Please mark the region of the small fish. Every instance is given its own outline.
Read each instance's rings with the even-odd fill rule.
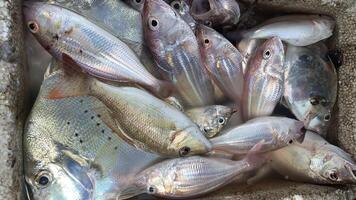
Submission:
[[[217,27],[230,28],[234,26],[239,22],[240,14],[240,9],[238,3],[234,0],[193,0],[191,4],[191,14],[193,18],[203,24],[213,27]]]
[[[119,137],[119,132],[115,127],[115,123],[110,116],[110,110],[104,104],[94,97],[88,96],[73,96],[61,99],[47,99],[48,95],[59,85],[66,76],[63,71],[56,71],[46,76],[41,88],[39,95],[27,121],[23,136],[24,158],[24,173],[28,188],[32,195],[31,199],[38,200],[50,199],[55,200],[73,200],[116,199],[117,194],[121,192],[135,175],[163,158],[158,155],[142,151],[128,144]],[[66,90],[75,94],[76,84]]]
[[[184,106],[192,107],[212,105],[214,101],[214,90],[209,76],[202,62],[197,41],[193,32],[187,23],[181,18],[177,12],[162,0],[146,0],[143,14],[144,32],[146,40],[155,60],[158,64],[163,75],[167,79],[171,81],[176,88],[183,101]]]
[[[230,130],[223,133],[219,136],[211,139],[210,140],[212,144],[213,150],[219,150],[240,155],[245,154],[255,145],[260,141],[264,140],[261,150],[261,152],[266,152],[278,149],[293,143],[295,141],[302,142],[306,131],[302,122],[284,117],[259,117],[246,122],[245,124],[238,126]]]
[[[273,18],[256,27],[241,33],[231,32],[227,34],[230,39],[237,36],[244,38],[262,39],[266,39],[274,37],[278,37],[285,42],[292,45],[299,46],[307,46],[328,38],[332,36],[335,25],[335,21],[331,17],[322,15],[288,15],[284,16]]]
[[[186,111],[185,114],[192,119],[193,122],[197,124],[206,137],[211,138],[218,134],[223,127],[227,124],[230,118],[235,111],[229,107],[220,105],[212,105],[214,106],[210,106],[198,108],[194,108]]]
[[[115,128],[119,130],[120,136],[127,142],[136,147],[146,151],[158,153],[163,156],[184,156],[198,154],[203,154],[209,151],[211,147],[210,143],[200,131],[198,126],[185,115],[174,107],[159,99],[144,90],[137,88],[132,85],[127,85],[113,86],[102,82],[94,78],[88,77],[78,73],[67,73],[58,85],[48,92],[47,99],[61,99],[73,96],[86,95],[95,97],[110,109],[110,117],[115,123]]]
[[[199,44],[202,57],[204,63],[211,76],[214,81],[223,92],[225,96],[227,96],[237,104],[237,106],[241,106],[241,101],[243,90],[243,86],[244,80],[242,66],[242,57],[240,53],[230,42],[217,32],[210,28],[203,25],[198,25],[196,30],[197,34],[197,39]]]
[[[190,198],[199,196],[215,190],[235,180],[237,176],[241,175],[257,168],[265,160],[260,156],[254,154],[260,148],[260,144],[257,144],[243,160],[237,161],[233,161],[229,159],[196,156],[166,160],[156,164],[141,172],[137,177],[135,183],[119,196],[124,199],[140,194],[145,193],[165,198]]]
[[[273,169],[290,180],[312,183],[319,184],[356,184],[356,164],[353,160],[350,155],[338,147],[330,144],[320,136],[310,131],[308,131],[302,144],[298,144],[296,143],[273,152],[269,153],[268,158],[269,162],[268,163]]]
[[[245,75],[248,64],[248,63],[250,59],[256,50],[258,46],[259,46],[265,41],[261,39],[256,39],[244,38],[246,39],[242,39],[237,45],[237,48],[241,54],[242,56],[242,66],[243,72]]]
[[[165,97],[169,95],[169,85],[164,82],[157,79],[147,71],[134,52],[123,42],[103,29],[76,13],[59,6],[55,5],[38,2],[26,2],[24,5],[24,13],[27,26],[30,31],[45,49],[57,59],[62,61],[72,67],[77,68],[93,76],[106,80],[117,82],[134,82],[148,89],[158,96]]]
[[[275,37],[264,42],[255,52],[251,58],[245,75],[245,79],[242,108],[243,108],[243,117],[245,121],[257,117],[270,115],[281,98],[283,93],[284,59],[284,48],[281,40]]]
[[[299,120],[304,121],[306,128],[319,133],[320,134],[326,134],[331,119],[331,115],[337,96],[337,73],[330,59],[326,56],[327,52],[327,48],[324,46],[320,44],[306,47],[297,47],[290,45],[288,45],[285,62],[285,68],[284,99],[284,103],[293,113]]]
[[[191,15],[190,12],[190,8],[188,3],[187,1],[189,0],[175,0],[170,3],[170,4],[173,9],[177,11],[182,18],[191,28],[194,33],[195,31],[196,25],[197,23]]]

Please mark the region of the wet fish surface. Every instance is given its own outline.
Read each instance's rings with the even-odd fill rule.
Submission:
[[[245,76],[242,108],[243,110],[243,117],[245,121],[257,117],[271,115],[276,105],[280,100],[283,94],[284,64],[284,48],[282,42],[279,38],[272,38],[263,43],[255,52],[251,58]]]
[[[286,70],[285,74],[284,95],[284,102],[287,106],[299,120],[304,121],[306,128],[317,132],[321,134],[325,134],[330,122],[333,107],[336,101],[337,93],[337,76],[336,71],[330,59],[326,56],[327,52],[326,47],[322,45],[315,45],[307,47],[296,47],[289,44],[286,54],[285,66]]]
[[[284,117],[259,117],[261,118],[256,118],[246,122],[246,123],[236,127],[232,129],[222,133],[221,135],[211,139],[210,140],[212,144],[213,150],[218,150],[239,155],[244,154],[251,150],[251,148],[259,142],[263,140],[262,146],[260,150],[262,152],[266,152],[278,149],[293,143],[296,142],[302,142],[306,131],[302,122]]]
[[[182,98],[184,105],[190,107],[212,105],[214,100],[214,90],[211,81],[207,72],[203,65],[200,55],[197,41],[193,32],[189,26],[179,15],[176,11],[167,4],[161,0],[146,0],[145,2],[143,18],[144,32],[146,40],[155,59],[158,64],[163,75],[166,79],[171,81],[176,88],[179,94]]]
[[[242,66],[243,72],[245,75],[247,67],[250,59],[256,50],[258,46],[259,46],[263,43],[263,39],[257,39],[245,38],[238,42],[237,47],[242,56]]]
[[[26,23],[29,29],[44,48],[52,54],[56,58],[62,61],[72,67],[76,67],[93,76],[106,80],[118,82],[134,82],[143,86],[159,96],[164,96],[168,95],[168,89],[164,83],[156,78],[147,71],[134,52],[123,42],[103,29],[74,12],[67,10],[60,6],[37,2],[30,3],[28,1],[24,6],[24,10]]]

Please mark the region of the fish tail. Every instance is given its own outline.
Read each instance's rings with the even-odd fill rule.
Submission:
[[[245,160],[247,164],[248,162],[248,168],[253,169],[257,168],[257,167],[261,166],[265,163],[266,159],[265,155],[261,154],[261,150],[265,141],[266,140],[262,140],[259,142],[249,151],[244,159],[244,162]]]
[[[174,85],[170,82],[166,81],[158,80],[156,84],[153,87],[147,88],[157,96],[161,98],[166,98],[168,97],[175,92],[176,89],[175,89]]]

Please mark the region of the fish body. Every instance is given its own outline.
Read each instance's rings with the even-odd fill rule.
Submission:
[[[24,11],[26,23],[29,29],[44,48],[53,56],[68,65],[79,69],[93,76],[106,80],[117,82],[134,82],[148,89],[158,96],[164,96],[168,95],[167,88],[163,82],[157,79],[147,71],[134,52],[123,42],[103,29],[76,13],[59,6],[55,5],[38,2],[28,3],[24,4]]]
[[[296,141],[302,142],[306,131],[302,122],[284,117],[259,117],[261,118],[256,118],[246,122],[246,123],[229,130],[214,138],[210,139],[214,150],[218,150],[240,155],[248,153],[254,145],[263,140],[264,141],[260,152],[266,152],[278,149],[286,146]]]
[[[243,72],[245,75],[248,64],[249,61],[252,56],[259,45],[260,46],[263,42],[263,40],[262,39],[258,39],[244,38],[237,44],[237,48],[241,54],[242,56],[242,66]]]
[[[220,132],[220,131],[228,122],[234,111],[232,108],[226,106],[218,105],[212,105],[214,106],[209,106],[198,108],[193,108],[186,111],[185,113],[191,120],[197,124],[206,137],[210,138],[213,137]]]
[[[161,72],[166,79],[171,81],[182,98],[184,105],[190,107],[212,105],[214,98],[214,90],[208,74],[203,65],[200,55],[197,41],[193,32],[189,26],[179,15],[176,11],[167,4],[161,0],[146,0],[145,2],[143,18],[145,38],[156,61],[160,67]]]
[[[284,16],[273,18],[254,28],[243,33],[242,38],[265,39],[274,37],[278,37],[285,42],[292,45],[299,46],[305,46],[313,44],[325,39],[329,38],[333,34],[333,30],[335,26],[335,21],[331,17],[318,15],[288,15]]]
[[[334,67],[332,63],[326,55],[326,47],[321,47],[317,45],[306,47],[297,47],[290,45],[288,45],[285,62],[285,68],[284,98],[284,102],[287,106],[299,120],[304,121],[306,128],[317,132],[321,134],[326,133],[331,119],[331,115],[333,107],[336,101],[337,93],[337,75]]]
[[[239,106],[241,102],[243,90],[243,85],[244,81],[242,65],[242,57],[240,53],[230,42],[217,32],[210,28],[200,24],[197,28],[197,37],[200,47],[202,57],[204,64],[208,71],[214,81],[223,92],[225,96],[227,96],[232,100]]]
[[[284,48],[282,42],[279,38],[272,38],[263,43],[255,52],[251,58],[245,76],[244,90],[242,103],[243,115],[244,120],[248,120],[257,117],[270,115],[281,98],[283,93],[284,65]]]
[[[88,96],[73,96],[61,99],[49,99],[48,95],[60,84],[65,76],[64,72],[55,72],[47,77],[43,83],[39,95],[27,121],[23,137],[24,153],[24,171],[26,181],[33,195],[31,199],[73,200],[115,199],[117,195],[129,182],[136,174],[161,159],[160,156],[137,149],[120,138],[114,122],[109,115],[110,111],[104,104],[94,97]]]
[[[308,131],[302,144],[295,143],[293,144],[273,152],[269,153],[268,157],[270,161],[268,164],[276,171],[290,180],[320,184],[356,184],[356,165],[349,154],[338,147],[330,144],[318,134]]]

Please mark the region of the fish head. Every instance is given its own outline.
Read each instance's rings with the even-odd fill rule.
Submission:
[[[275,141],[278,141],[284,145],[287,145],[292,144],[295,142],[302,143],[304,140],[307,130],[305,127],[303,122],[292,119],[286,118],[281,118],[279,119],[281,123],[282,124],[276,125],[279,127],[271,127],[273,130],[274,128],[279,131],[276,131],[272,130],[274,137],[278,139]]]
[[[217,106],[213,106],[207,107],[203,115],[199,116],[205,119],[203,125],[204,126],[200,129],[204,132],[205,136],[210,138],[215,136],[227,123],[232,115],[235,111],[229,107],[220,105],[215,105]]]
[[[320,176],[326,183],[333,184],[356,184],[356,165],[354,161],[346,155],[346,152],[344,152],[345,155],[340,156],[337,152],[329,149],[320,149],[311,160],[310,164],[310,168],[314,171],[314,173]],[[340,149],[337,146],[336,148]]]
[[[196,22],[193,18],[190,13],[190,8],[188,3],[187,0],[175,0],[170,3],[170,4],[173,9],[177,12],[179,13],[182,18],[192,29],[194,31],[196,26]]]
[[[197,126],[191,126],[184,129],[172,133],[170,139],[171,137],[170,143],[168,148],[176,152],[178,156],[184,157],[182,156],[187,156],[206,153],[210,151],[212,147],[210,142],[208,140],[201,132]]]
[[[307,128],[308,129],[316,132],[320,134],[323,134],[327,132],[327,129],[329,126],[332,115],[331,114],[331,110],[322,106],[314,105],[311,103],[309,102],[311,101],[314,103],[315,99],[308,102],[311,104],[311,108],[309,111],[307,116],[304,121]]]
[[[141,13],[142,13],[145,1],[146,0],[126,0],[124,1],[128,4],[134,9],[140,12]]]
[[[218,46],[222,40],[221,39],[212,28],[206,26],[201,24],[198,24],[197,26],[196,33],[198,41],[200,47],[204,49],[205,53],[206,52],[212,53],[214,51],[214,47]]]

